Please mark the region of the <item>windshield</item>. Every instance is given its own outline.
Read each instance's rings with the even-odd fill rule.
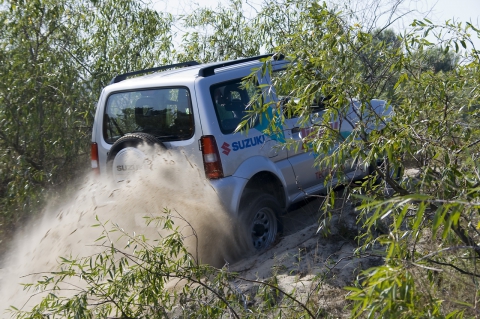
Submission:
[[[103,126],[103,134],[106,142],[112,144],[122,136],[128,133],[138,132],[142,132],[150,134],[162,140],[184,140],[192,137],[194,130],[194,124],[189,91],[185,88],[160,88],[156,89],[122,92],[111,94],[108,99],[105,110]]]

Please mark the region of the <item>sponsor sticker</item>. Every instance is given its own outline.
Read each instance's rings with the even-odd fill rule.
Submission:
[[[224,142],[220,148],[222,149],[222,153],[228,156],[232,150],[233,151],[235,152],[237,151],[253,147],[265,143],[265,135],[259,135],[261,136],[256,136],[233,142],[231,145],[225,142]]]

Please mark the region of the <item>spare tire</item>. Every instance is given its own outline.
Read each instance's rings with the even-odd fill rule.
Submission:
[[[140,133],[130,133],[126,134],[117,140],[112,146],[107,156],[107,174],[117,182],[131,179],[134,173],[139,170],[145,169],[147,164],[152,162],[155,151],[155,148],[165,149],[164,144],[150,134],[138,132]]]

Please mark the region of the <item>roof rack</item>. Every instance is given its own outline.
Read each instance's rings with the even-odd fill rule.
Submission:
[[[215,74],[215,69],[216,69],[233,65],[252,61],[258,60],[263,58],[272,57],[276,60],[282,60],[284,59],[284,55],[280,54],[266,54],[264,55],[260,55],[252,57],[235,60],[231,61],[223,62],[215,63],[217,64],[207,66],[200,69],[198,74],[199,76],[206,77],[211,76]]]
[[[157,67],[141,70],[122,74],[118,75],[113,78],[109,84],[112,84],[120,82],[127,79],[128,76],[142,74],[168,69],[182,67],[190,66],[199,65],[199,63],[195,61],[189,61],[187,62],[179,63]]]

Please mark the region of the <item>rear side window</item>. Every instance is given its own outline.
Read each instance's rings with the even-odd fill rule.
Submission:
[[[296,89],[306,85],[311,82],[306,78],[296,77],[294,83],[285,81],[285,70],[279,70],[273,72],[271,77],[274,88],[278,99],[283,103],[280,104],[284,105],[288,102],[297,104],[299,100],[295,95]],[[312,114],[318,113],[325,110],[325,104],[328,99],[319,93],[314,96],[310,106],[310,110]],[[295,118],[299,116],[299,114],[295,114],[291,108],[284,108],[283,113],[286,118]]]
[[[164,141],[183,140],[192,138],[194,130],[194,124],[189,91],[185,88],[161,88],[157,89],[122,92],[111,94],[108,98],[105,110],[103,125],[103,134],[106,142],[112,144],[119,138],[128,133],[141,132],[150,134]]]
[[[237,80],[231,81],[218,84],[211,87],[210,90],[217,117],[222,133],[227,134],[233,133],[243,119],[247,114],[247,107],[255,92],[250,92],[242,87],[242,79]]]

